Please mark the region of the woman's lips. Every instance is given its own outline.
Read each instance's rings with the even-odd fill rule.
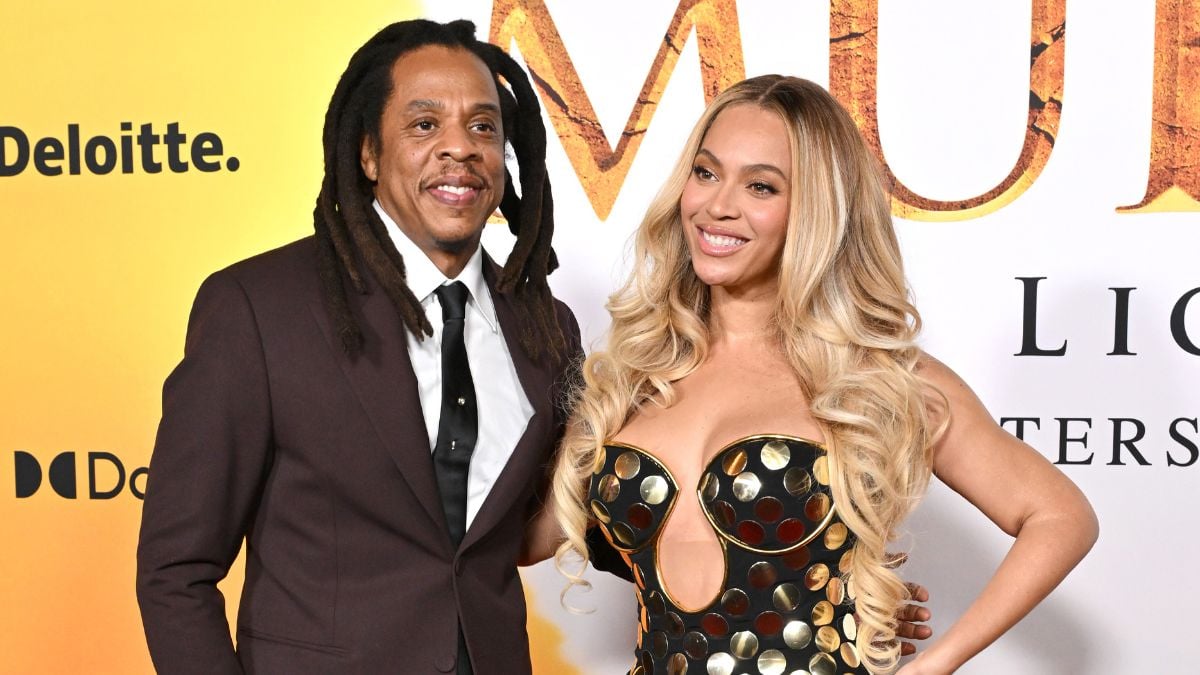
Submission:
[[[697,226],[697,240],[701,251],[710,256],[724,256],[733,254],[750,240],[725,233],[709,232]]]

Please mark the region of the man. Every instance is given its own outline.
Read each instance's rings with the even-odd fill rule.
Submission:
[[[333,95],[324,130],[326,172],[314,216],[316,235],[214,273],[200,288],[191,316],[184,358],[164,386],[163,416],[150,466],[138,553],[138,596],[153,663],[163,673],[445,672],[495,674],[530,672],[523,593],[516,569],[524,529],[538,503],[537,489],[563,425],[564,374],[581,353],[576,320],[549,293],[545,277],[556,265],[550,246],[552,207],[545,167],[545,134],[536,97],[523,71],[501,49],[475,40],[473,24],[412,21],[387,26],[354,54]],[[235,651],[217,582],[225,576],[245,538],[247,549],[245,582],[239,609]],[[481,230],[498,205],[518,238],[502,270],[479,248]],[[519,161],[520,199],[504,163],[506,141]]]

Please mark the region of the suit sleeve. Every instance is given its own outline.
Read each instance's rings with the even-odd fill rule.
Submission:
[[[271,457],[271,414],[267,373],[259,332],[248,297],[232,272],[215,273],[200,288],[190,316],[183,359],[167,379],[163,390],[163,414],[150,463],[137,554],[137,595],[152,660],[159,673],[241,673],[225,614],[224,598],[215,584],[225,577],[252,522]]]

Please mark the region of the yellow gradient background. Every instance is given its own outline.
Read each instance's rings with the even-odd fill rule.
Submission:
[[[134,595],[134,556],[141,503],[125,489],[114,500],[88,500],[87,452],[111,452],[131,471],[148,463],[160,410],[161,382],[181,356],[187,314],[196,289],[207,274],[237,260],[306,235],[322,170],[320,142],[323,115],[337,79],[354,49],[387,23],[420,15],[420,3],[395,1],[220,2],[3,3],[0,14],[0,126],[18,126],[33,142],[45,136],[66,140],[68,123],[80,123],[82,136],[120,137],[120,122],[151,123],[160,135],[172,121],[191,139],[200,132],[215,132],[241,164],[239,171],[144,174],[135,158],[135,173],[46,177],[37,173],[32,164],[20,176],[0,178],[0,201],[5,245],[0,269],[0,533],[5,553],[0,559],[0,671],[15,673],[138,673],[151,671]],[[44,476],[41,489],[27,500],[14,498],[13,451],[33,453],[45,470],[59,452],[75,451],[79,498],[65,500],[53,492]],[[570,672],[553,653],[555,626],[532,616],[539,672]],[[233,616],[241,579],[240,560],[224,586]],[[111,487],[116,473],[103,463],[98,487]],[[160,145],[155,158],[165,163],[166,149]]]

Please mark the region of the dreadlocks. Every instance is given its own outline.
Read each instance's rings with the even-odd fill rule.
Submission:
[[[378,32],[352,56],[336,87],[326,115],[323,134],[325,172],[314,212],[319,271],[328,309],[347,354],[361,349],[364,337],[348,301],[346,282],[360,295],[368,292],[360,265],[364,265],[393,303],[407,329],[420,339],[433,333],[420,302],[407,286],[405,265],[372,205],[373,185],[359,167],[363,139],[378,145],[383,110],[392,90],[391,68],[400,56],[423,46],[436,45],[467,50],[481,60],[492,73],[500,101],[502,127],[518,164],[520,179],[519,197],[506,166],[504,192],[499,208],[517,239],[499,278],[499,292],[511,294],[522,320],[520,341],[527,354],[537,359],[544,344],[556,360],[566,355],[566,345],[546,278],[559,265],[550,244],[553,231],[552,196],[545,163],[546,135],[538,99],[524,70],[501,48],[476,40],[474,23],[464,20],[441,24],[423,19],[395,23]]]

